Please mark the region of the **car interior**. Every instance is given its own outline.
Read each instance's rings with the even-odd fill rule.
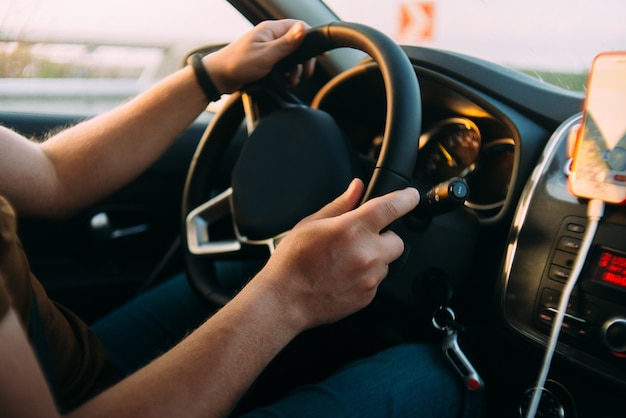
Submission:
[[[301,18],[312,27],[299,51],[279,64],[273,74],[225,98],[219,110],[207,112],[184,132],[155,164],[128,186],[66,220],[20,218],[19,234],[34,272],[51,296],[90,323],[138,293],[183,270],[201,299],[215,309],[227,302],[249,277],[231,284],[217,280],[215,263],[243,262],[261,265],[293,225],[341,193],[351,178],[360,176],[368,186],[364,200],[407,186],[417,187],[423,197],[417,209],[389,227],[405,241],[405,252],[391,267],[371,306],[341,321],[305,332],[283,351],[259,378],[241,408],[247,408],[276,399],[296,385],[321,378],[344,363],[394,345],[414,341],[437,343],[469,391],[484,391],[487,417],[521,417],[536,406],[538,417],[624,417],[623,395],[626,391],[626,280],[626,211],[621,205],[607,204],[564,312],[559,309],[589,224],[586,199],[572,195],[568,186],[572,155],[572,138],[583,119],[584,93],[566,90],[505,66],[468,55],[424,46],[400,45],[376,29],[361,23],[343,21],[319,0],[229,0],[233,7],[253,25],[266,19]],[[85,119],[85,114],[61,115],[0,110],[0,123],[29,136],[39,136]],[[314,75],[293,88],[282,87],[275,75],[308,57],[318,57]],[[561,325],[546,380],[535,391],[555,322]],[[219,46],[198,46],[197,50],[207,52]],[[620,276],[608,282],[607,270]]]

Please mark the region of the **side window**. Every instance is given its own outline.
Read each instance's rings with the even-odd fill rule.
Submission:
[[[108,0],[104,2],[88,2],[80,0],[67,0],[55,2],[43,2],[35,0],[0,1],[0,111],[92,115],[113,107],[179,68],[186,53],[199,47],[229,42],[250,28],[250,23],[225,1],[183,0],[156,3],[145,0]]]

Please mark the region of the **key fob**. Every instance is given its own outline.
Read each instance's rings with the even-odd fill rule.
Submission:
[[[444,354],[464,383],[467,389],[471,391],[476,391],[482,389],[484,385],[484,383],[470,361],[469,361],[459,344],[458,339],[458,332],[449,328],[443,340],[442,349]]]

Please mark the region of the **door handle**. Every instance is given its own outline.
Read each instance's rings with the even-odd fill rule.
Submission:
[[[90,225],[91,232],[94,238],[101,240],[113,240],[127,237],[147,232],[149,229],[149,224],[145,223],[131,224],[127,226],[117,227],[111,222],[109,215],[105,212],[99,212],[91,217],[89,225]]]

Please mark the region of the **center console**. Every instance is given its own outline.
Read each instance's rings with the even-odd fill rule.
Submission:
[[[570,275],[587,225],[586,204],[569,193],[567,181],[568,168],[567,147],[568,134],[580,121],[580,114],[569,119],[555,132],[523,193],[509,238],[500,284],[498,305],[509,330],[545,349],[558,307],[561,294]],[[574,365],[626,391],[626,207],[607,206],[605,216],[601,221],[566,311],[557,346],[555,357]]]

